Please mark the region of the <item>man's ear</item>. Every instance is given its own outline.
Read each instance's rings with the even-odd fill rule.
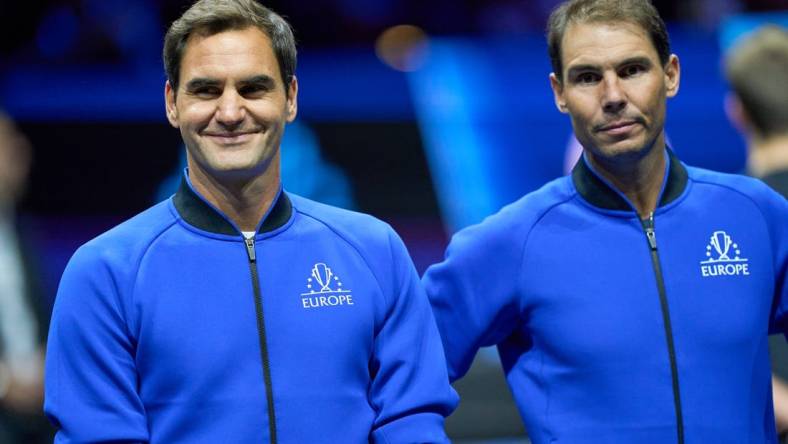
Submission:
[[[178,128],[179,126],[178,119],[178,115],[177,108],[175,104],[175,91],[169,81],[166,81],[164,90],[165,94],[165,105],[167,118],[170,123],[173,127]]]
[[[295,118],[297,114],[297,110],[298,82],[296,76],[294,75],[290,83],[287,87],[287,122],[292,122]]]
[[[563,98],[563,85],[561,81],[557,77],[554,73],[550,73],[549,78],[551,87],[554,95],[554,99],[556,106],[561,113],[568,113],[568,112],[565,100]]]
[[[729,121],[738,131],[746,136],[750,134],[752,126],[745,110],[738,96],[732,92],[728,92],[725,97],[724,104],[724,109]]]
[[[671,54],[668,61],[664,67],[666,87],[666,94],[668,98],[673,97],[679,92],[680,76],[680,65],[678,57],[674,54]]]

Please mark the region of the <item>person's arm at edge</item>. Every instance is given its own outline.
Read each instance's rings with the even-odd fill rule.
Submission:
[[[45,413],[58,430],[55,443],[110,442],[144,443],[150,440],[144,408],[137,392],[138,380],[134,358],[136,342],[130,335],[119,294],[122,284],[98,249],[84,246],[72,257],[63,275],[54,306],[47,347],[45,382]]]
[[[778,435],[783,438],[788,430],[788,385],[783,380],[772,374],[772,388],[776,425]]]

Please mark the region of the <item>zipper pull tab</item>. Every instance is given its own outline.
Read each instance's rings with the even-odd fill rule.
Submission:
[[[254,238],[247,238],[249,239],[245,239],[245,243],[250,263],[251,262],[255,262],[256,260],[255,247]]]
[[[649,244],[652,250],[656,251],[657,249],[656,237],[655,232],[653,228],[647,228],[646,232]]]
[[[655,231],[654,226],[654,214],[655,213],[651,212],[646,222],[646,233],[649,244],[652,250],[657,250],[657,244]]]

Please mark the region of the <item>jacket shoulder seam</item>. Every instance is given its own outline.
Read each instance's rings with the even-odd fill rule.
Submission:
[[[134,276],[131,287],[129,289],[129,297],[133,299],[139,277],[139,270],[144,259],[151,250],[152,245],[162,236],[178,223],[177,217],[172,219],[171,221],[161,228],[159,232],[152,236],[142,249],[135,262],[133,270],[133,276]],[[125,319],[126,328],[128,329],[128,324],[129,316],[125,309],[125,305],[121,303],[120,305]],[[131,333],[127,331],[127,335]],[[130,337],[134,337],[131,334]]]
[[[526,257],[526,253],[530,236],[534,229],[550,211],[557,207],[565,204],[577,197],[577,193],[573,192],[568,196],[558,201],[551,204],[546,208],[544,208],[536,219],[530,225],[522,241],[521,252],[518,271],[520,277],[518,280],[518,285],[521,291],[525,288],[524,282],[525,276],[524,268]],[[524,298],[520,296],[520,313],[524,313]]]

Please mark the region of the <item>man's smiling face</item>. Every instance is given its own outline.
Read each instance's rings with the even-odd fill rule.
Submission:
[[[277,157],[285,124],[295,119],[297,87],[295,79],[287,86],[282,82],[278,63],[269,38],[260,30],[253,26],[238,30],[229,30],[207,36],[196,33],[189,38],[181,61],[179,85],[176,92],[168,82],[165,91],[168,119],[173,126],[179,128],[187,149],[190,170],[200,169],[200,174],[218,179],[248,179],[261,175]]]

